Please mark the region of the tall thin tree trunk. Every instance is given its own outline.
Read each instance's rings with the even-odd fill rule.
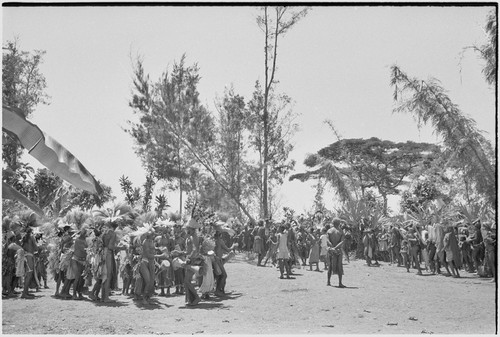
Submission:
[[[383,213],[386,217],[387,216],[387,212],[388,202],[387,196],[384,192],[382,195],[384,203],[383,204]]]
[[[181,220],[182,218],[182,204],[183,200],[182,195],[182,177],[179,177],[179,203],[180,201],[179,208],[179,216]],[[178,164],[179,174],[182,174],[181,169],[181,162],[180,151],[181,143],[178,139],[177,153],[178,159]]]
[[[265,14],[265,80],[264,103],[263,120],[264,128],[263,132],[264,140],[263,156],[262,185],[262,216],[267,219],[268,216],[268,169],[267,165],[268,157],[268,102],[269,91],[270,85],[269,80],[268,51],[268,28],[267,11],[267,7],[264,8]]]
[[[179,204],[179,213],[181,219],[182,217],[182,204],[183,200],[182,185],[182,178],[179,178]]]

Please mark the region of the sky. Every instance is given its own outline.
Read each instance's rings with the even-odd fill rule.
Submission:
[[[134,116],[128,104],[132,90],[132,60],[139,55],[143,58],[146,71],[154,82],[186,53],[186,65],[199,64],[201,78],[198,88],[202,103],[215,113],[214,100],[223,95],[225,88],[233,87],[235,92],[249,100],[256,81],[264,82],[264,36],[255,21],[260,9],[252,6],[192,6],[179,7],[166,6],[56,7],[3,7],[3,43],[18,37],[20,49],[27,51],[42,50],[47,51],[40,69],[46,78],[50,105],[39,105],[30,119],[73,153],[96,178],[111,187],[118,200],[123,199],[118,180],[121,175],[128,176],[137,188],[145,182],[145,172],[133,148],[133,139],[123,130]],[[476,120],[478,128],[485,131],[488,139],[495,143],[495,89],[487,85],[481,72],[484,63],[470,49],[461,56],[464,47],[485,44],[484,22],[492,6],[362,6],[354,4],[350,6],[313,6],[310,12],[279,41],[277,65],[278,92],[285,93],[292,98],[299,128],[293,139],[294,149],[289,156],[297,162],[294,173],[305,171],[303,161],[306,156],[337,140],[324,121],[331,120],[343,138],[377,138],[399,142],[407,141],[439,143],[439,139],[427,125],[419,129],[412,115],[394,113],[393,91],[390,85],[390,66],[397,65],[409,75],[424,80],[436,77],[462,112]],[[290,206],[300,213],[312,208],[315,193],[312,182],[285,181],[278,196],[281,206]],[[328,209],[336,207],[328,191],[325,202]],[[170,195],[169,204],[178,209],[177,195]],[[398,197],[390,197],[389,205],[397,211]]]

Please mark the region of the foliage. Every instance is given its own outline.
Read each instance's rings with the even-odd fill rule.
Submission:
[[[243,177],[247,176],[248,166],[245,159],[247,139],[248,119],[248,115],[245,110],[245,103],[243,97],[235,93],[232,87],[224,92],[224,97],[216,102],[216,107],[218,111],[216,146],[219,150],[216,153],[220,154],[216,160],[220,163],[220,175],[227,183],[227,187],[235,199],[240,203],[249,194],[248,190],[251,185],[245,184]],[[215,181],[206,177],[202,177],[203,184],[201,193],[210,198],[213,205],[219,204],[219,208],[223,208],[233,214],[241,214],[239,207],[231,198],[227,196],[223,189],[219,187]],[[209,189],[207,185],[211,185]]]
[[[400,204],[402,212],[409,212],[407,211],[417,212],[421,207],[426,207],[428,203],[436,199],[441,194],[434,183],[428,180],[421,181],[417,181],[415,185],[409,190],[403,192]]]
[[[249,143],[252,150],[259,154],[257,159],[249,168],[249,182],[252,187],[252,191],[258,195],[260,207],[260,215],[264,217],[264,213],[271,214],[272,190],[275,187],[282,184],[284,178],[295,165],[295,161],[289,159],[289,155],[293,147],[291,140],[298,128],[297,124],[294,121],[296,117],[291,108],[291,99],[285,95],[275,95],[271,92],[268,97],[267,116],[264,110],[264,105],[265,97],[259,82],[256,83],[252,98],[247,104],[248,124],[250,135]],[[263,206],[264,198],[267,200],[266,207]]]
[[[40,66],[43,62],[44,51],[37,50],[30,52],[19,50],[17,38],[13,41],[7,41],[3,46],[2,75],[2,104],[18,108],[25,112],[27,118],[31,115],[38,104],[48,104],[49,98],[45,92],[46,84],[45,76],[40,71]],[[22,149],[15,138],[9,135],[3,131],[2,152],[2,158],[9,168],[15,171],[19,167],[17,166]]]
[[[376,188],[384,200],[384,212],[387,213],[387,195],[400,193],[399,187],[408,182],[407,178],[418,168],[423,165],[427,165],[435,159],[439,153],[439,148],[435,145],[424,143],[415,143],[410,141],[397,143],[373,137],[369,139],[342,139],[320,150],[315,154],[306,157],[304,164],[314,170],[293,175],[289,179],[298,179],[302,181],[324,177],[336,188],[343,200],[349,200],[351,196],[349,190],[361,189],[361,196],[364,196],[368,188]]]
[[[24,195],[27,196],[32,192],[33,188],[33,182],[35,171],[33,167],[26,163],[17,162],[14,169],[8,167],[8,168],[3,170],[2,180]]]
[[[305,166],[313,165],[314,170],[294,174],[289,177],[290,181],[297,179],[303,182],[312,179],[323,179],[335,189],[342,201],[348,201],[352,200],[350,189],[342,171],[334,165],[333,161],[322,157],[318,155],[309,155],[304,162]]]
[[[488,212],[487,208],[485,204],[477,203],[466,205],[461,203],[457,205],[457,210],[461,217],[465,220],[467,224],[471,224],[478,219],[483,219],[488,218]]]
[[[90,213],[79,210],[71,210],[66,214],[62,220],[63,223],[71,224],[75,224],[77,228],[77,229],[81,229],[84,224],[90,224],[92,221],[92,217]]]
[[[38,204],[42,209],[50,205],[55,199],[58,193],[59,188],[62,188],[63,183],[62,179],[57,176],[53,173],[47,169],[39,169],[35,175],[34,180],[33,193],[30,193],[30,198]]]
[[[215,217],[215,213],[213,209],[208,205],[206,201],[202,199],[198,200],[191,192],[188,196],[185,206],[186,214],[190,214],[188,219],[194,219],[198,222],[203,225],[213,222]]]
[[[314,212],[319,212],[317,211],[323,212],[327,209],[326,208],[324,204],[323,196],[324,192],[324,184],[321,178],[320,177],[317,181],[316,186],[316,190],[314,202]]]
[[[130,205],[124,202],[123,202],[112,205],[114,206],[104,209],[94,210],[93,215],[96,220],[106,223],[109,222],[117,223],[119,225],[126,226],[133,225],[134,221],[139,215]]]
[[[6,182],[41,208],[49,215],[53,214],[60,205],[60,199],[65,190],[62,179],[57,176],[45,168],[39,169],[35,172],[33,168],[27,164],[18,161],[18,168],[15,172],[9,169],[4,170],[3,178]],[[16,201],[3,202],[3,206],[7,208],[9,213],[13,213],[24,208],[15,205],[20,203]]]
[[[436,80],[432,79],[425,82],[414,78],[410,78],[397,67],[393,65],[391,76],[391,84],[394,88],[394,99],[398,104],[394,111],[399,112],[407,112],[413,114],[419,125],[428,123],[432,124],[436,133],[442,137],[446,152],[451,153],[449,163],[458,163],[463,171],[465,177],[475,184],[477,191],[487,197],[493,208],[496,204],[496,179],[494,159],[495,155],[491,144],[476,127],[476,122],[471,118],[463,114],[458,107],[451,100]]]
[[[150,174],[146,176],[146,181],[143,186],[144,190],[143,201],[143,206],[142,208],[144,212],[148,212],[151,208],[151,205],[150,205],[152,197],[154,185],[155,184],[154,179],[152,174]],[[163,210],[164,206],[161,209]]]
[[[207,147],[212,141],[212,134],[213,124],[210,114],[199,102],[197,86],[200,79],[198,65],[185,66],[185,55],[183,55],[179,63],[175,62],[171,73],[165,71],[156,83],[151,83],[148,75],[145,74],[142,59],[137,59],[134,69],[134,91],[129,105],[139,117],[139,122],[136,123],[129,121],[131,128],[127,131],[134,139],[136,146],[136,151],[147,171],[153,174],[156,179],[166,181],[171,189],[179,188],[180,203],[182,206],[182,194],[184,190],[190,190],[189,181],[190,168],[194,163],[191,153],[186,147],[186,143],[192,146]]]
[[[464,52],[470,49],[478,53],[480,58],[484,60],[485,63],[483,67],[482,72],[485,77],[486,82],[490,85],[496,85],[497,81],[497,44],[498,38],[496,13],[495,8],[488,13],[484,29],[487,39],[486,43],[480,46],[475,45],[466,47],[463,50],[461,57],[463,57]]]
[[[12,223],[14,223],[21,226],[22,230],[23,231],[24,231],[29,227],[37,227],[42,224],[41,223],[39,218],[33,211],[29,210],[25,210],[18,213],[12,218]]]
[[[343,203],[336,211],[338,217],[344,220],[351,229],[352,236],[356,247],[356,257],[360,259],[363,255],[363,248],[362,239],[364,234],[363,231],[368,228],[375,229],[379,229],[384,224],[388,222],[388,218],[384,214],[383,208],[370,197],[354,200],[350,200]]]
[[[129,179],[129,178],[123,175],[119,180],[120,186],[122,191],[125,195],[126,202],[130,205],[130,206],[135,207],[136,203],[138,203],[142,197],[141,195],[141,191],[139,187],[135,188],[134,188],[132,183]]]
[[[68,204],[61,213],[63,214],[69,210],[73,208],[77,207],[85,211],[88,211],[94,208],[95,206],[99,207],[103,207],[104,204],[115,199],[112,195],[112,189],[108,186],[99,181],[98,182],[102,188],[103,192],[101,195],[97,195],[84,190],[78,189],[72,186],[69,187],[69,192],[67,198],[67,202]]]
[[[155,211],[158,215],[159,216],[162,214],[165,209],[170,207],[170,205],[168,205],[168,202],[166,197],[164,194],[160,194],[156,196],[155,199],[157,205],[155,209]]]

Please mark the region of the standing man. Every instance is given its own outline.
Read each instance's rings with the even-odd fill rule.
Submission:
[[[116,247],[118,243],[117,236],[115,230],[118,224],[114,221],[106,221],[107,230],[102,237],[104,249],[103,253],[103,257],[105,261],[106,270],[106,274],[102,290],[102,302],[108,302],[112,301],[109,298],[111,291],[111,283],[113,275],[116,271],[115,254]]]
[[[258,257],[257,266],[261,266],[262,259],[264,258],[266,252],[265,245],[267,240],[266,239],[264,220],[259,220],[258,225],[253,231],[254,240],[253,249],[254,253],[256,253]]]
[[[191,264],[195,262],[200,256],[200,243],[199,238],[197,235],[197,229],[201,227],[199,223],[194,219],[190,219],[186,225],[187,236],[186,241],[186,255],[188,263],[185,267],[184,287],[185,291],[185,301],[188,306],[195,306],[200,302],[200,298],[195,288],[191,282],[195,273],[195,271],[191,268]]]
[[[138,238],[141,240],[141,249],[142,247],[141,259],[139,268],[139,272],[142,279],[142,283],[139,283],[140,287],[136,285],[135,290],[135,295],[137,296],[142,295],[142,300],[143,304],[148,304],[150,299],[154,292],[154,280],[155,272],[154,274],[155,262],[155,248],[153,239],[155,234],[153,226],[148,227],[144,227],[148,230]]]
[[[229,249],[222,238],[222,226],[216,227],[216,231],[214,236],[215,242],[215,246],[214,250],[215,254],[215,263],[217,266],[215,273],[216,288],[215,295],[218,296],[223,296],[225,293],[225,287],[227,275],[224,265],[223,257],[224,253],[229,253],[234,246]]]
[[[420,258],[419,260],[421,248],[420,245],[420,240],[417,235],[416,232],[416,228],[415,230],[414,225],[410,225],[409,229],[408,230],[407,239],[410,245],[410,249],[409,254],[411,261],[412,259],[415,266],[416,266],[418,271],[416,275],[422,275],[422,273],[420,265]]]
[[[491,222],[488,221],[483,224],[483,228],[481,229],[484,233],[483,238],[484,238],[485,252],[485,258],[486,262],[490,268],[493,275],[492,282],[496,283],[497,281],[496,265],[497,261],[496,254],[497,250],[496,233],[496,224],[491,225]]]
[[[70,266],[74,271],[73,298],[75,300],[83,300],[83,289],[85,281],[82,276],[85,269],[86,268],[87,252],[88,245],[86,240],[87,234],[87,227],[85,224],[80,230],[80,232],[74,244],[74,252]]]
[[[21,298],[29,299],[34,297],[34,295],[28,292],[30,285],[33,280],[34,276],[35,261],[34,254],[37,250],[38,247],[35,240],[33,236],[31,227],[27,227],[25,234],[21,242],[21,247],[24,251],[24,261],[25,265],[24,286]]]
[[[330,281],[332,273],[338,275],[339,284],[338,288],[346,288],[342,283],[343,268],[342,261],[342,249],[344,242],[345,238],[344,233],[340,228],[342,220],[337,218],[333,218],[333,227],[328,230],[328,238],[332,246],[332,247],[328,249],[328,257],[327,255],[328,263],[327,286],[331,286]]]
[[[157,255],[156,256],[156,262],[160,267],[164,260],[168,261],[171,265],[170,253],[173,249],[167,231],[169,227],[163,227],[160,232],[160,236],[157,236],[154,240]],[[159,268],[157,273],[158,277],[158,286],[161,292],[160,292],[159,296],[170,296],[170,288],[172,284],[173,277],[170,273],[171,268]],[[167,288],[167,294],[165,294],[164,288]]]
[[[16,253],[21,247],[17,244],[16,239],[16,234],[12,231],[8,231],[6,237],[7,241],[3,247],[2,270],[2,278],[3,294],[7,297],[14,296],[15,285],[16,275],[15,271],[16,265]]]
[[[344,233],[344,237],[343,252],[345,253],[347,262],[350,263],[349,256],[349,251],[351,247],[352,243],[352,233],[349,225],[345,224],[342,227],[342,229]]]
[[[38,256],[36,266],[37,274],[40,278],[40,281],[43,280],[45,289],[48,289],[47,282],[47,275],[48,255],[47,244],[43,237],[43,234],[40,232],[34,236],[37,242],[38,248]]]
[[[390,238],[389,242],[390,246],[389,247],[391,255],[391,263],[393,264],[397,262],[397,266],[400,267],[402,264],[400,252],[401,244],[402,237],[399,229],[396,224],[396,226],[390,228]]]
[[[374,245],[372,237],[371,229],[369,228],[364,231],[366,233],[365,234],[362,240],[364,247],[364,254],[367,266],[371,266],[371,261],[374,256],[374,251],[373,247]]]
[[[478,268],[482,263],[482,257],[484,253],[483,248],[484,250],[483,238],[481,230],[481,223],[480,219],[476,219],[472,224],[475,230],[471,231],[467,240],[470,244],[472,249],[472,258],[474,265],[476,273],[478,272]]]

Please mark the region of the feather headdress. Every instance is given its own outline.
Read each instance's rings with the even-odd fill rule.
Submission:
[[[189,219],[184,226],[186,228],[191,228],[198,229],[202,227],[200,223],[193,218]]]
[[[11,224],[11,226],[20,226],[24,230],[28,227],[37,227],[41,224],[37,221],[37,214],[31,211],[22,211],[12,219]]]
[[[167,219],[160,219],[156,221],[156,225],[159,227],[173,227],[175,224],[176,223]]]
[[[76,227],[76,229],[81,229],[84,224],[88,224],[91,223],[91,216],[89,213],[78,210],[72,210],[65,215],[63,219],[63,222],[69,224],[74,224]]]
[[[147,212],[137,216],[134,220],[134,225],[137,229],[142,226],[146,223],[150,224],[154,224],[157,221],[158,217],[156,213],[157,212]]]
[[[154,225],[150,223],[145,223],[135,231],[129,234],[134,237],[135,237],[135,240],[142,240],[142,237],[147,234],[154,234],[155,232]]]
[[[121,224],[133,221],[135,219],[136,215],[134,211],[131,206],[130,206],[125,203],[119,203],[112,208],[104,210],[94,210],[93,214],[95,218],[102,221],[106,224],[110,224],[112,223],[117,224]]]

